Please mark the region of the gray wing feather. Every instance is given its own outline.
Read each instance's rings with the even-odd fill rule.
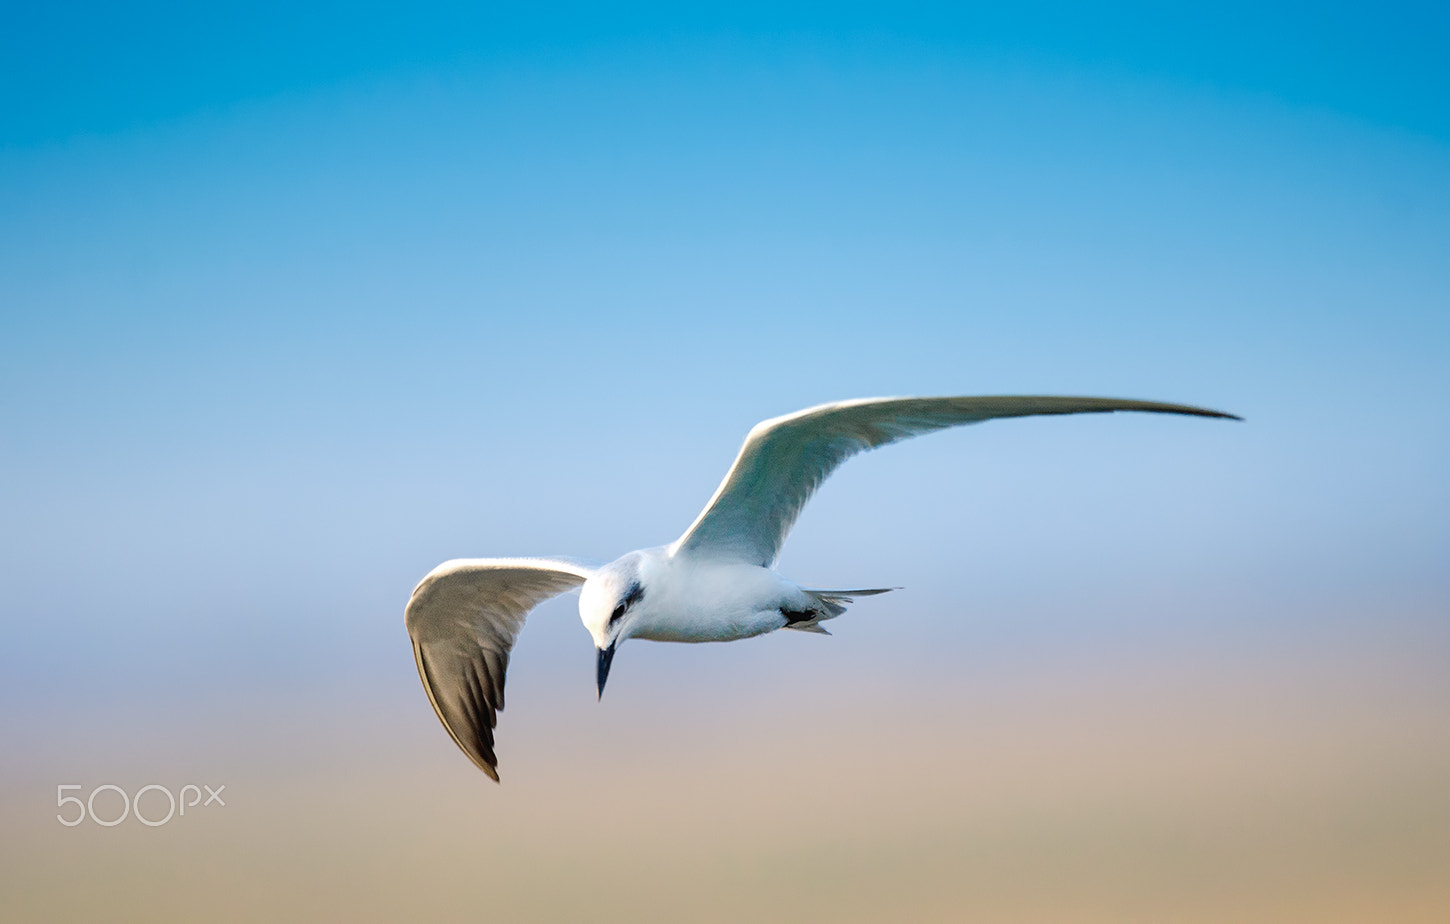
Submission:
[[[1183,405],[1121,399],[1033,396],[992,396],[980,397],[888,398],[864,399],[822,405],[759,423],[750,431],[734,463],[704,510],[671,550],[771,567],[805,503],[836,467],[857,453],[940,429],[998,418],[1121,411],[1141,411],[1236,419],[1234,415]]]
[[[412,643],[419,675],[434,710],[457,745],[490,779],[499,780],[493,739],[497,712],[503,710],[505,675],[511,650],[529,613],[542,601],[582,585],[594,568],[572,559],[462,559],[445,562],[426,575],[413,592],[405,611],[405,621]]]

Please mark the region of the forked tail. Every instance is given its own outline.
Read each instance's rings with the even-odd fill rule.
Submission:
[[[817,623],[821,621],[837,617],[846,611],[846,605],[852,603],[855,597],[877,595],[901,588],[876,588],[874,589],[827,590],[804,590],[818,603],[810,618],[790,621],[786,628],[825,634],[831,634]]]

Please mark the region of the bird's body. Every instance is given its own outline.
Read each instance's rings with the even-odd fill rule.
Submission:
[[[819,621],[839,614],[822,597],[880,594],[881,589],[831,592],[808,591],[768,567],[683,553],[672,554],[668,546],[633,552],[599,569],[580,587],[580,611],[598,611],[619,598],[618,588],[636,579],[643,591],[627,611],[631,618],[629,637],[657,641],[698,643],[740,640],[783,628],[814,629]],[[608,647],[607,635],[595,638],[599,648]]]
[[[695,522],[673,544],[631,552],[602,567],[570,559],[456,559],[436,567],[415,588],[405,613],[420,676],[434,709],[457,744],[488,776],[498,780],[492,733],[504,700],[504,678],[510,652],[528,613],[541,601],[573,588],[580,592],[579,611],[597,649],[597,684],[601,696],[617,646],[629,638],[674,642],[716,642],[743,639],[784,628],[823,633],[820,622],[842,614],[854,597],[884,593],[888,588],[813,591],[788,580],[772,568],[785,537],[810,495],[842,461],[861,451],[947,427],[1004,417],[1128,410],[1232,418],[1227,414],[1188,406],[1118,399],[996,396],[976,397],[865,399],[824,405],[763,422],[752,429],[730,471]]]
[[[749,564],[670,555],[667,546],[634,552],[600,570],[581,587],[581,607],[594,603],[596,598],[613,600],[611,574],[613,569],[635,573],[646,591],[629,610],[634,622],[630,637],[656,641],[687,642],[731,641],[763,634],[786,624],[781,608],[806,609],[808,597],[805,592],[773,570]]]

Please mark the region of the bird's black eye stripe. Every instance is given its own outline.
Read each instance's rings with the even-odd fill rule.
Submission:
[[[639,582],[635,582],[621,601],[615,608],[610,617],[610,623],[617,621],[636,603],[643,597],[644,593],[643,589]]]
[[[644,597],[644,591],[642,586],[639,582],[635,582],[630,589],[623,601],[623,605],[627,608],[631,607]]]

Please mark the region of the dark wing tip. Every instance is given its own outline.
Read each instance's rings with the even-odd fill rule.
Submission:
[[[1237,415],[1212,409],[1189,405],[1143,401],[1123,401],[1120,406],[1107,408],[1108,410],[1129,411],[1143,411],[1175,414],[1241,421],[1243,418]],[[1105,403],[1115,401],[1115,399],[1106,399]]]
[[[497,769],[497,762],[491,751],[487,753],[476,752],[464,745],[455,735],[455,741],[458,741],[460,749],[468,756],[472,763],[477,767],[488,777],[496,783],[501,782]],[[448,730],[452,733],[452,729]]]
[[[1237,415],[1212,409],[1190,405],[1126,399],[1047,399],[1051,400],[1085,400],[1093,402],[1097,407],[1080,407],[1068,411],[1080,410],[1087,411],[1095,410],[1162,413],[1240,421],[1244,419]]]
[[[1138,412],[1161,413],[1236,420],[1243,420],[1238,415],[1193,405],[1136,399],[1058,396],[994,396],[972,397],[965,396],[956,400],[984,406],[991,411],[983,418],[1067,414],[1099,412]]]
[[[1204,417],[1239,421],[1243,421],[1244,418],[1238,415],[1209,409],[1196,408],[1192,408],[1181,412]]]
[[[480,650],[478,661],[469,664],[470,669],[463,672],[461,695],[457,697],[439,696],[444,692],[437,684],[424,646],[414,642],[415,659],[425,691],[436,714],[457,746],[484,774],[497,783],[500,779],[496,768],[498,762],[493,746],[493,729],[496,723],[496,706],[488,699],[493,687],[487,665]]]
[[[477,767],[487,776],[497,783],[500,779],[497,770],[497,759],[492,748],[475,735],[470,737],[472,746],[466,745],[460,737],[455,734],[454,738],[464,752]],[[453,729],[449,727],[450,734],[453,734]]]

